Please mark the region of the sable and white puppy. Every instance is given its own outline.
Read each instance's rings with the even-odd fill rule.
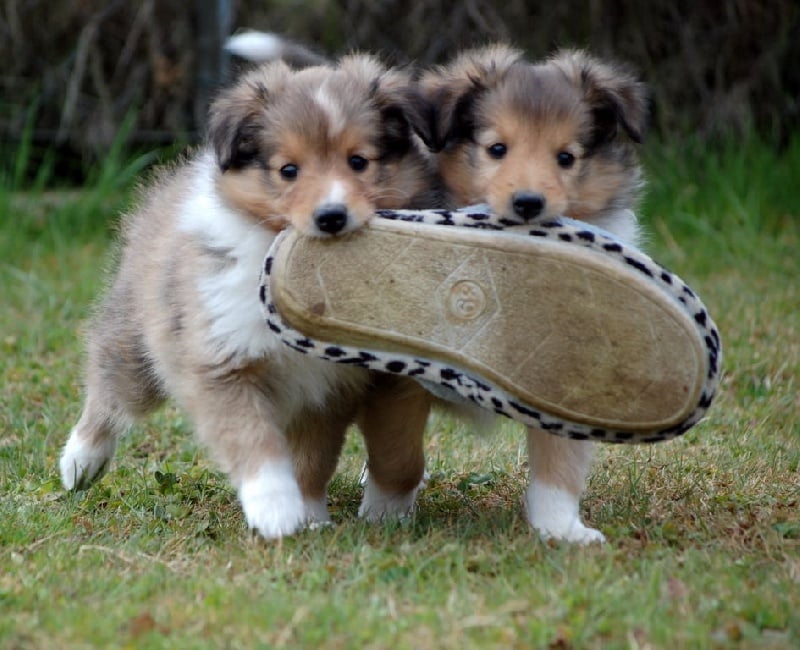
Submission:
[[[257,291],[259,271],[265,254],[278,232],[290,225],[312,236],[337,236],[364,225],[376,208],[425,206],[432,169],[414,139],[407,116],[409,79],[405,73],[386,69],[373,57],[353,55],[334,63],[295,71],[278,61],[250,72],[217,99],[211,108],[208,145],[187,161],[161,174],[143,193],[138,209],[124,217],[118,267],[89,327],[85,406],[59,460],[63,484],[69,489],[85,487],[106,471],[123,430],[169,397],[175,398],[191,417],[198,436],[236,486],[248,523],[268,539],[289,534],[311,521],[327,521],[326,488],[338,458],[346,428],[360,411],[367,427],[378,426],[404,414],[380,404],[381,393],[393,393],[391,384],[371,388],[367,371],[310,359],[285,347],[263,322]],[[378,394],[364,405],[368,389]]]
[[[423,436],[433,399],[415,380],[379,373],[370,373],[370,385],[356,420],[364,438],[368,459],[362,478],[364,493],[359,509],[359,516],[372,521],[378,521],[387,517],[404,517],[413,510],[418,490],[425,486]],[[303,67],[328,61],[305,45],[275,33],[255,31],[246,31],[231,36],[224,46],[228,52],[246,61],[261,63],[282,60],[295,67]],[[428,163],[431,167],[427,179],[431,191],[417,197],[410,204],[394,207],[421,208],[445,207],[440,180],[434,175],[433,162],[429,157]],[[432,111],[418,92],[410,91],[409,102],[405,107],[409,121],[416,132],[422,129],[420,122]]]
[[[456,206],[487,202],[494,212],[515,221],[533,222],[563,215],[595,224],[636,245],[640,233],[634,212],[643,183],[633,144],[641,141],[647,114],[646,87],[624,68],[600,61],[580,51],[561,51],[543,63],[527,63],[520,51],[501,45],[464,52],[451,63],[427,72],[420,81],[420,90],[433,108],[420,135],[437,155],[439,172]],[[605,540],[600,532],[584,525],[579,514],[579,504],[592,458],[592,443],[564,439],[533,428],[528,431],[530,482],[525,496],[529,522],[544,537],[583,543]]]

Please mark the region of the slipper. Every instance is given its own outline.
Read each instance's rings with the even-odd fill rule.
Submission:
[[[712,402],[720,377],[721,348],[718,331],[700,299],[685,283],[638,250],[585,223],[561,219],[519,229],[488,232],[479,229],[499,227],[473,210],[465,214],[436,211],[383,212],[360,230],[337,238],[307,238],[290,229],[279,235],[267,255],[260,291],[268,326],[292,349],[328,360],[418,378],[530,426],[575,439],[633,443],[667,440],[683,433],[700,420]],[[446,227],[442,225],[473,225],[479,228]]]

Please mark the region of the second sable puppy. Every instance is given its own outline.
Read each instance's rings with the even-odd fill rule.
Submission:
[[[594,224],[635,245],[640,235],[635,213],[642,182],[634,144],[641,141],[647,114],[646,88],[627,69],[596,59],[580,51],[561,51],[543,63],[526,62],[521,52],[501,44],[462,53],[453,62],[425,73],[420,82],[420,92],[431,109],[419,132],[432,151],[437,152],[438,171],[455,207],[487,202],[495,214],[505,217],[508,223],[534,223],[563,215]],[[544,537],[582,543],[604,540],[603,534],[582,524],[578,506],[592,458],[592,442],[559,438],[537,428],[528,429],[530,479],[525,501],[529,522]],[[524,301],[526,278],[519,277],[520,301]],[[421,444],[417,439],[405,442],[412,449]]]

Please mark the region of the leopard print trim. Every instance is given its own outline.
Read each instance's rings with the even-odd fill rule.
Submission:
[[[297,352],[333,362],[352,365],[376,371],[404,375],[443,386],[485,408],[525,424],[568,438],[616,443],[649,443],[669,440],[684,433],[700,421],[713,401],[720,381],[722,356],[720,334],[706,308],[694,291],[676,275],[633,247],[622,242],[609,233],[581,222],[563,218],[521,228],[519,223],[498,219],[484,210],[469,208],[456,211],[438,210],[415,210],[381,211],[376,214],[383,218],[446,226],[460,226],[497,230],[509,227],[514,233],[581,246],[613,257],[658,285],[691,316],[706,349],[708,370],[696,407],[683,422],[665,429],[646,432],[618,431],[564,420],[521,403],[505,391],[466,371],[437,362],[408,355],[383,352],[375,349],[359,349],[313,340],[288,326],[282,319],[269,297],[269,281],[274,253],[282,239],[281,235],[276,239],[266,256],[259,293],[267,325],[285,344]]]

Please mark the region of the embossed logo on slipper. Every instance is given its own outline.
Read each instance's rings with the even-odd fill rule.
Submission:
[[[448,311],[450,315],[458,319],[465,320],[472,320],[479,317],[484,311],[487,303],[486,294],[478,283],[468,280],[460,280],[451,287],[447,296],[446,305]]]

